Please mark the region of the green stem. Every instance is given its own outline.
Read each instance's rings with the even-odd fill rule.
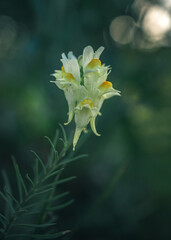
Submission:
[[[55,192],[56,182],[60,177],[61,173],[61,171],[56,177],[54,180],[54,184],[51,191],[50,191],[47,201],[44,205],[42,209],[38,223],[39,224],[43,224],[45,222],[47,214],[47,210],[50,206],[51,202],[51,198],[52,199]],[[68,149],[69,148],[64,146],[65,151],[63,151],[63,152],[60,156],[58,162],[56,162],[56,164],[65,156]],[[35,229],[35,234],[37,230],[38,229]]]

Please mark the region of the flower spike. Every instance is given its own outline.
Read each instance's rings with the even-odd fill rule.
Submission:
[[[109,98],[115,96],[120,96],[120,91],[114,89],[112,83],[107,80],[109,74],[111,70],[110,66],[105,66],[105,64],[102,64],[99,58],[105,47],[100,47],[95,53],[91,46],[86,46],[83,51],[83,54],[77,58],[74,56],[73,52],[70,51],[67,56],[63,52],[61,61],[63,65],[62,64],[61,70],[55,70],[54,74],[51,75],[55,77],[55,81],[53,81],[57,86],[59,88],[64,91],[65,96],[68,103],[68,120],[65,125],[69,124],[75,116],[75,121],[76,127],[74,136],[73,141],[73,151],[75,148],[82,132],[87,133],[87,125],[90,123],[91,128],[95,135],[100,136],[96,129],[95,122],[97,116],[101,115],[100,110],[102,106],[104,101]]]

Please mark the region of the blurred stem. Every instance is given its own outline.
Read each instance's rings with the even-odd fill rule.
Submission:
[[[109,197],[113,191],[115,186],[119,181],[122,177],[126,170],[126,166],[124,166],[120,168],[116,175],[114,175],[114,176],[111,180],[108,185],[99,197],[95,202],[90,209],[88,215],[87,213],[87,217],[89,217],[99,209]]]
[[[77,222],[79,222],[77,228],[77,229],[87,221],[88,221],[88,219],[100,209],[104,203],[109,197],[113,191],[116,185],[122,177],[126,170],[127,165],[123,165],[119,170],[113,177],[106,188],[105,189],[97,199],[92,205],[88,211],[86,211],[86,213],[84,217]]]

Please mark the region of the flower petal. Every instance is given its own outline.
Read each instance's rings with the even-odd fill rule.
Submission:
[[[80,107],[75,108],[75,121],[76,127],[73,143],[73,150],[75,150],[75,147],[77,143],[79,138],[82,131],[82,130],[86,128],[89,122],[92,117],[92,113],[90,108],[89,107],[87,103],[86,105],[82,106],[82,109],[81,107],[79,108]]]
[[[83,66],[83,71],[85,68],[88,64],[93,58],[94,52],[93,48],[90,46],[86,46],[88,47],[84,48],[83,53],[83,58],[82,62]]]
[[[108,76],[107,71],[103,72],[93,71],[95,72],[89,72],[84,75],[84,84],[87,89],[91,91],[93,89],[95,90],[97,88],[105,81],[106,81],[107,77]]]
[[[68,109],[69,107],[68,116],[68,120],[65,124],[65,125],[69,124],[72,120],[74,115],[74,110],[76,103],[75,92],[73,87],[67,87],[64,92],[66,99],[68,103]]]
[[[104,82],[105,82],[108,76],[107,68],[106,70],[102,72],[102,73],[97,80],[97,87],[98,87]]]
[[[120,91],[114,89],[113,91],[109,91],[109,92],[103,94],[104,99],[108,99],[114,96],[121,96]]]
[[[76,58],[72,51],[71,50],[68,54],[68,59],[74,59],[72,58],[76,59]]]
[[[90,120],[93,116],[93,110],[92,112],[93,106],[91,104],[90,99],[86,99],[84,100],[76,107],[75,108],[75,119],[76,127],[81,128],[86,128],[86,127],[88,124]]]
[[[99,47],[97,51],[95,51],[93,58],[98,59],[99,59],[100,56],[104,50],[104,47],[101,46],[100,49]]]
[[[78,84],[80,83],[80,70],[78,62],[76,58],[71,58],[73,59],[69,59],[68,64],[68,72],[73,74],[74,78],[76,79]],[[65,66],[64,67],[65,69]]]
[[[74,77],[79,85],[80,81],[80,68],[78,62],[76,58],[71,51],[70,53],[69,51],[68,55],[68,59],[64,53],[63,52],[61,62],[63,63],[64,69],[66,73],[71,73]]]
[[[81,54],[78,58],[78,63],[80,67],[82,67],[83,57]]]
[[[62,57],[61,61],[63,64],[65,71],[68,72],[68,60],[65,54],[66,53],[62,53]]]
[[[89,94],[88,91],[85,87],[86,86],[79,86],[77,91],[76,92],[77,103],[78,103],[82,102],[86,97],[87,99]]]

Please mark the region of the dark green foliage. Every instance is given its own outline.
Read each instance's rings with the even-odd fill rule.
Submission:
[[[16,239],[55,239],[64,235],[70,231],[67,230],[58,232],[56,211],[63,209],[73,203],[74,199],[62,200],[70,193],[57,191],[56,186],[72,180],[76,178],[75,176],[65,178],[61,178],[61,174],[67,164],[86,155],[82,155],[75,157],[70,157],[73,155],[68,153],[69,145],[64,128],[60,125],[63,134],[63,138],[59,138],[59,130],[57,130],[53,143],[48,136],[46,138],[49,142],[51,146],[51,152],[46,165],[44,162],[34,151],[31,151],[35,157],[34,168],[33,174],[27,173],[24,178],[21,170],[13,157],[12,156],[14,167],[18,194],[12,192],[12,189],[9,178],[3,169],[2,174],[5,183],[4,190],[0,192],[1,202],[1,206],[5,205],[4,211],[0,215],[0,223],[1,227],[0,232],[0,240],[7,239],[13,240]],[[63,148],[59,153],[56,149],[56,143],[61,139],[63,143]]]

